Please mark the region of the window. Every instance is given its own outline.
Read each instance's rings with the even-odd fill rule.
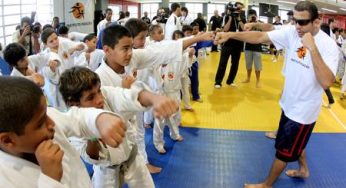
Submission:
[[[188,10],[189,13],[188,14],[194,19],[198,18],[197,17],[197,13],[202,13],[203,15],[203,4],[201,3],[186,3],[185,6]]]
[[[112,17],[112,22],[117,21],[119,18],[119,13],[122,9],[123,8],[119,5],[109,5],[108,8],[112,9],[113,12]]]
[[[35,17],[35,22],[39,22],[43,25],[51,23],[53,15],[53,0],[2,0],[0,3],[0,41],[3,46],[12,42],[12,35],[17,27],[20,23],[21,18],[25,16],[31,17],[32,11],[37,13]]]
[[[207,22],[209,22],[210,18],[214,15],[214,11],[217,10],[218,10],[218,13],[221,17],[221,15],[225,10],[225,5],[223,4],[208,4],[208,11],[207,18]]]
[[[288,10],[279,10],[279,14],[281,18],[281,23],[283,23],[283,20],[286,20],[287,22],[288,16],[287,17]]]
[[[128,10],[130,14],[130,18],[138,18],[138,6],[135,6],[129,5],[127,9],[127,12]]]
[[[139,17],[143,17],[144,15],[145,10],[147,13],[148,11],[148,17],[152,20],[153,17],[157,15],[157,12],[159,8],[159,4],[157,3],[145,3],[147,4],[142,4],[141,9],[141,13],[143,14]]]

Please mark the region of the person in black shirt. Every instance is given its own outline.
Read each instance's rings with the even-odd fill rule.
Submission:
[[[199,26],[199,30],[202,32],[206,31],[206,23],[204,19],[203,18],[202,13],[197,13],[197,18],[193,21],[197,23],[198,23]]]
[[[222,22],[223,21],[222,17],[218,14],[218,10],[215,10],[214,13],[214,15],[210,18],[209,23],[211,23],[211,31],[216,31],[216,30],[221,28]],[[217,49],[217,45],[213,45],[211,51],[211,52],[215,52],[219,51]]]
[[[238,69],[241,52],[244,46],[242,41],[230,39],[224,43],[222,47],[219,64],[215,78],[215,85],[214,83],[215,88],[221,88],[227,65],[228,60],[231,54],[231,66],[229,75],[227,81],[227,85],[236,86],[234,82]],[[231,31],[235,32],[239,32],[243,31],[243,27],[246,22],[244,13],[241,9],[245,6],[241,3],[236,1],[235,6],[239,9],[235,12],[231,13],[229,9],[225,17],[225,22],[224,31],[226,32]]]
[[[147,13],[145,10],[144,15],[141,19],[146,23],[147,23],[149,26],[151,22],[149,17],[148,16],[148,11]]]

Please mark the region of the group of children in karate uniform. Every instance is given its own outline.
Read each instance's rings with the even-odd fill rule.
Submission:
[[[145,43],[148,29],[144,22],[138,19],[130,19],[124,26],[111,25],[103,31],[102,50],[95,49],[97,36],[87,35],[83,43],[77,43],[58,37],[54,30],[48,28],[42,32],[41,38],[46,47],[45,51],[27,58],[22,46],[16,43],[8,45],[4,51],[4,58],[13,68],[12,77],[0,77],[1,96],[0,139],[0,183],[7,187],[119,187],[126,183],[131,187],[155,187],[150,173],[160,172],[160,168],[149,164],[145,149],[144,136],[145,112],[151,112],[155,120],[154,131],[154,145],[158,152],[165,153],[163,137],[164,125],[169,125],[171,138],[178,141],[183,140],[178,127],[181,123],[180,104],[180,89],[189,87],[181,79],[186,79],[189,67],[194,61],[194,49],[189,47],[198,41],[213,40],[212,33],[205,33],[181,40],[183,33],[176,31],[172,41],[163,41],[162,28],[155,26],[150,33],[151,42]],[[80,156],[87,162],[94,165],[94,173],[91,182],[81,161]],[[186,109],[192,109],[187,99]]]

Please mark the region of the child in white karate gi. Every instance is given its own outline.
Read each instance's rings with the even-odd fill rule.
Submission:
[[[181,79],[188,69],[189,59],[193,59],[192,58],[195,49],[189,48],[184,54],[182,61],[178,61],[167,64],[163,64],[160,69],[161,76],[161,80],[158,86],[160,91],[163,95],[167,96],[175,100],[180,104],[181,100],[180,90],[182,90]],[[181,112],[179,107],[179,111],[171,117],[167,118],[163,121],[156,119],[155,120],[156,123],[154,127],[154,135],[153,137],[154,145],[158,152],[162,154],[166,153],[164,146],[163,132],[166,124],[169,126],[170,132],[170,137],[174,140],[178,141],[182,141],[183,139],[179,132],[179,126],[181,122]],[[176,40],[180,38],[178,37],[184,36],[182,32],[178,30],[173,32],[173,39]]]
[[[168,117],[178,109],[178,105],[175,101],[163,96],[157,95],[143,89],[143,84],[138,83],[132,85],[130,89],[126,89],[119,87],[101,86],[99,76],[87,68],[83,67],[75,67],[65,71],[61,76],[59,88],[67,105],[71,106],[86,107],[93,107],[111,111],[120,114],[124,119],[127,124],[130,118],[137,113],[146,110],[146,107],[153,106],[156,116]],[[154,187],[153,181],[142,157],[137,151],[137,146],[134,142],[133,137],[129,131],[132,127],[128,126],[127,133],[123,143],[117,149],[109,150],[111,158],[109,165],[94,166],[93,184],[95,188],[116,187],[121,187],[125,181],[131,188],[140,188],[144,187],[149,188]]]
[[[44,77],[38,73],[35,72],[35,67],[33,67],[33,64],[30,64],[28,57],[26,54],[25,48],[20,44],[18,43],[12,43],[8,45],[7,45],[4,51],[4,58],[5,60],[12,68],[11,76],[18,76],[27,78],[31,80],[37,84],[38,86],[43,87],[44,85]]]
[[[59,92],[57,87],[60,75],[65,70],[74,66],[86,63],[79,61],[77,65],[76,59],[81,53],[87,49],[86,45],[82,43],[77,43],[65,38],[58,37],[54,30],[50,28],[43,30],[41,35],[41,39],[44,44],[47,48],[43,53],[48,53],[53,52],[58,54],[59,60],[60,63],[55,65],[47,74],[44,74],[46,84],[45,85],[44,90],[48,99],[48,104],[60,110],[66,110],[66,106]]]
[[[86,51],[82,53],[76,61],[79,62],[85,63],[84,65],[79,63],[78,64],[78,65],[87,67],[93,71],[94,71],[99,67],[101,63],[103,58],[104,58],[104,54],[103,50],[97,49],[96,50],[97,37],[92,33],[87,35],[86,35],[83,40],[83,41],[87,46],[88,47]]]
[[[125,133],[126,128],[122,120],[115,114],[98,109],[84,108],[86,109],[71,108],[67,113],[63,113],[51,108],[47,108],[46,101],[41,89],[31,81],[21,77],[0,77],[0,114],[0,177],[1,187],[28,188],[44,188],[48,187],[61,188],[91,188],[92,186],[90,179],[77,151],[70,145],[67,138],[72,136],[84,138],[93,137],[100,138],[108,145],[114,147],[121,143]]]
[[[188,46],[201,40],[209,40],[214,36],[209,33],[183,41],[166,41],[165,43],[153,44],[143,49],[133,49],[133,35],[125,27],[118,25],[113,25],[106,28],[103,33],[102,41],[105,54],[104,60],[100,66],[95,72],[100,76],[101,85],[110,86],[122,86],[122,80],[129,75],[136,75],[137,71],[148,67],[162,64],[164,62],[170,62],[182,59],[182,51]],[[144,145],[144,136],[139,136],[142,141],[142,145]],[[140,151],[145,151],[145,147],[139,146]],[[167,53],[168,50],[171,53]]]

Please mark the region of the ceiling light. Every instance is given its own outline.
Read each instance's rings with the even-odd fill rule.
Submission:
[[[284,1],[276,1],[279,3],[283,3],[295,5],[296,3],[297,2]]]
[[[330,12],[337,13],[337,11],[335,10],[324,8],[320,8],[323,10]]]

